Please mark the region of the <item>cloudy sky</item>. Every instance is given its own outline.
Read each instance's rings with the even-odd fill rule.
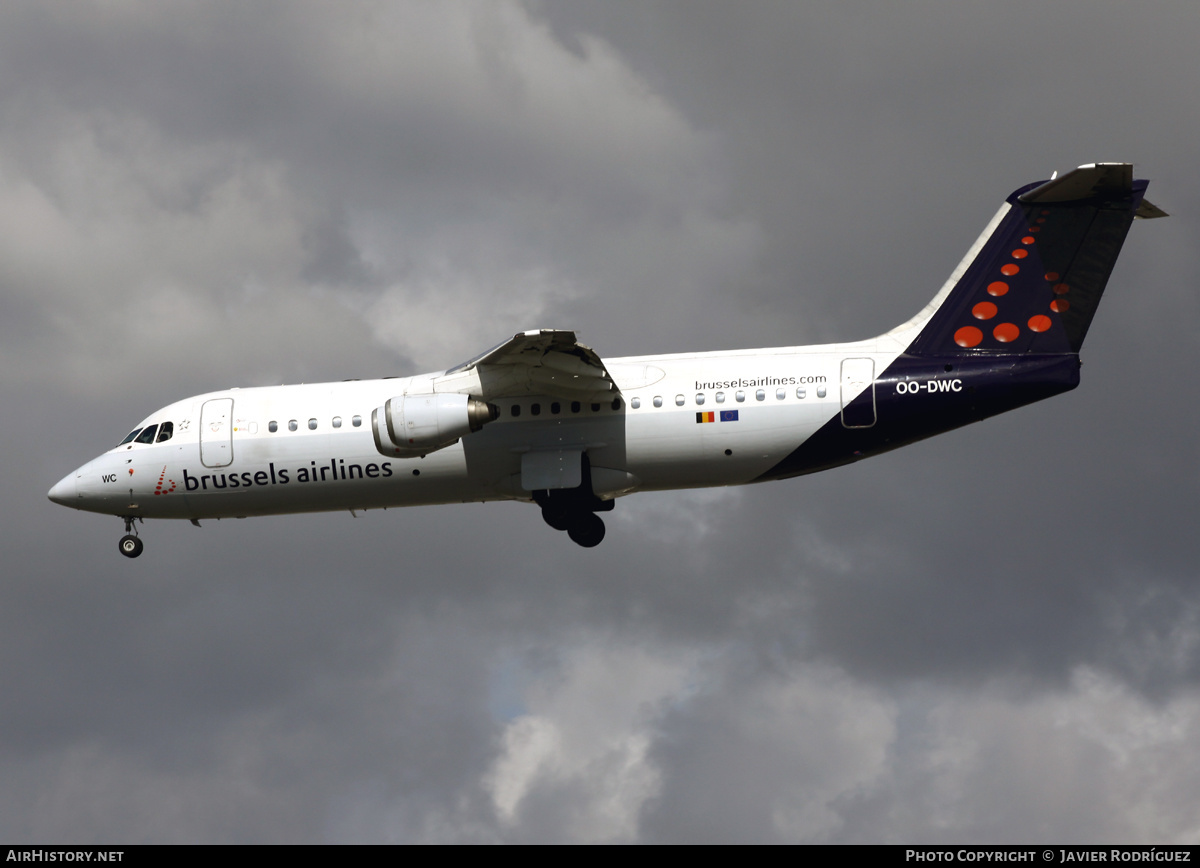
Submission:
[[[780,841],[793,842],[1191,842],[1200,839],[1200,454],[1193,373],[1199,365],[1200,19],[1192,2],[818,3],[155,3],[0,4],[0,375],[5,559],[0,610],[0,840],[52,842]],[[603,356],[859,339],[890,328],[923,307],[1012,188],[1092,160],[1131,160],[1171,219],[1135,224],[1085,346],[1078,391],[845,469],[746,489],[639,495],[619,502],[602,547],[583,551],[519,503],[145,526],[142,559],[119,557],[120,521],[51,505],[45,490],[163,404],[208,389],[402,374],[447,367],[526,327],[572,328]]]

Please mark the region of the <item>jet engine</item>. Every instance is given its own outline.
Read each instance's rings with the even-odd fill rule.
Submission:
[[[499,417],[499,410],[496,406],[465,394],[449,393],[432,394],[409,394],[392,398],[372,413],[372,428],[377,449],[383,454],[391,456],[416,457],[449,446],[467,434],[479,431],[485,424]]]

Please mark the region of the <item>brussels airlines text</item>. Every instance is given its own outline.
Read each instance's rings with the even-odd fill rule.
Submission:
[[[319,465],[314,461],[310,462],[311,466],[291,469],[277,468],[273,462],[269,464],[268,469],[255,472],[240,472],[216,473],[193,476],[187,470],[183,470],[184,482],[186,491],[232,489],[295,483],[319,482],[391,477],[393,473],[391,463],[347,464],[344,459],[332,459],[329,465]]]

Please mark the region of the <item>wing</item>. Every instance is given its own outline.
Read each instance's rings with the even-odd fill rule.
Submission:
[[[447,371],[443,377],[451,380],[472,373],[478,376],[482,393],[478,396],[486,400],[534,394],[583,401],[614,397],[620,393],[599,356],[590,348],[578,342],[574,331],[541,329],[523,332],[470,360]]]

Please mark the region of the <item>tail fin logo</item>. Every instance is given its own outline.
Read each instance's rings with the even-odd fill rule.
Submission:
[[[1050,181],[1027,185],[1007,197],[1007,211],[1001,211],[952,276],[953,284],[944,288],[936,307],[907,351],[913,355],[934,356],[984,353],[1025,354],[1078,353],[1134,216],[1157,216],[1158,210],[1143,201],[1146,181],[1134,181],[1130,164],[1096,164],[1085,166]]]
[[[1039,232],[1050,213],[1049,209],[1042,209],[1020,241],[1021,246],[1011,250],[1009,256],[1012,260],[999,266],[999,275],[1004,278],[991,281],[985,288],[986,295],[1001,301],[981,300],[971,307],[970,314],[973,319],[985,324],[990,334],[990,340],[1000,344],[1011,344],[1019,339],[1023,327],[1036,334],[1045,333],[1053,327],[1054,321],[1047,313],[1060,314],[1069,309],[1069,285],[1061,281],[1061,275],[1054,271],[1045,271],[1040,280],[1028,267],[1022,276],[1023,260],[1030,259],[1031,250],[1035,255],[1030,266],[1038,263],[1035,233]],[[971,349],[980,346],[988,335],[978,324],[961,325],[953,334],[954,343],[960,348]],[[1043,303],[1047,305],[1042,312],[1029,313]],[[1010,294],[1014,283],[1020,291]],[[1054,297],[1045,291],[1047,282]]]

